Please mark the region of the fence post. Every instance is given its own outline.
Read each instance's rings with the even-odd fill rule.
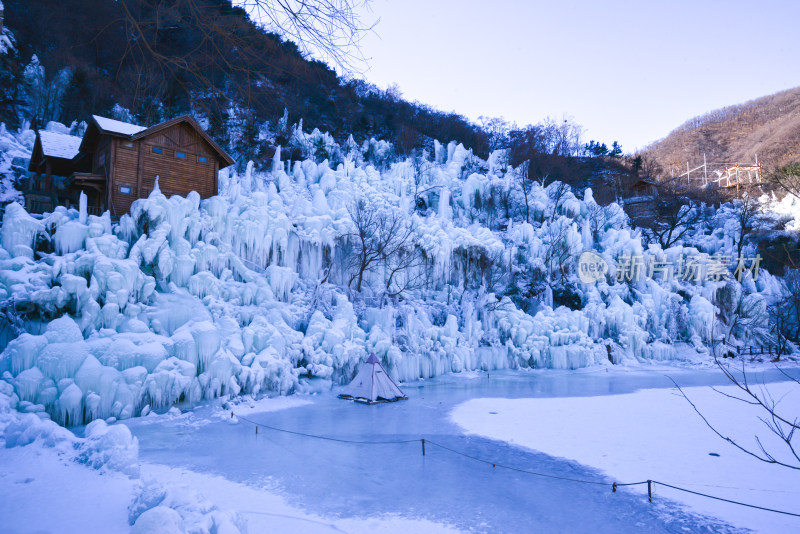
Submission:
[[[704,152],[704,162],[703,166],[704,172],[704,185],[707,185],[708,181],[707,176],[707,166],[706,155]]]
[[[648,496],[649,502],[652,502],[652,482],[651,480],[647,480],[648,490]]]
[[[422,451],[422,455],[425,456],[425,439],[423,438],[421,439]]]

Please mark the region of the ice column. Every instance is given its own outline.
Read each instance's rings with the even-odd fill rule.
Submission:
[[[79,201],[79,222],[82,224],[86,224],[88,219],[88,209],[87,204],[88,200],[86,194],[81,190]]]

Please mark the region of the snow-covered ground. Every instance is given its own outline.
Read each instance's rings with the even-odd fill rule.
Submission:
[[[585,397],[513,399],[501,398],[472,399],[456,407],[451,416],[467,432],[576,461],[600,470],[616,482],[636,482],[649,479],[727,499],[800,514],[800,474],[794,470],[760,461],[724,441],[710,430],[677,389],[645,389],[628,394]],[[683,391],[715,427],[752,451],[759,452],[756,435],[776,458],[786,460],[787,447],[768,430],[759,416],[767,417],[763,410],[729,398],[709,387],[688,387]],[[800,530],[800,518],[734,505],[655,485],[654,501],[666,498],[684,503],[697,512],[715,516],[731,524],[766,533],[789,532]],[[779,411],[790,415],[800,413],[800,387],[793,382],[767,383],[766,388],[778,402]],[[715,388],[726,395],[742,394],[734,385]],[[647,494],[645,485],[620,490]]]
[[[34,446],[0,450],[0,462],[4,466],[0,475],[0,531],[7,534],[43,533],[74,534],[94,533],[126,534],[132,531],[128,521],[128,509],[139,491],[140,482],[116,473],[99,474],[94,470],[65,460],[52,450]],[[443,534],[459,532],[454,528],[430,521],[393,517],[381,517],[362,519],[321,516],[288,504],[284,497],[268,489],[232,482],[225,478],[162,465],[143,463],[141,467],[142,478],[171,482],[179,493],[190,488],[221,508],[238,512],[242,522],[250,533],[273,532],[305,534],[334,532],[361,533],[398,533]],[[153,534],[164,531],[141,531]]]
[[[72,461],[52,449],[35,443],[22,447],[0,449],[0,516],[2,520],[0,531],[8,534],[105,532],[109,534],[128,533],[131,527],[128,523],[128,507],[133,500],[137,482],[120,473],[101,473]]]
[[[423,534],[453,534],[460,531],[451,526],[422,519],[411,519],[400,516],[389,516],[358,518],[348,518],[316,514],[306,509],[288,504],[286,498],[269,489],[231,481],[221,476],[199,473],[183,468],[152,464],[144,464],[143,473],[161,480],[179,480],[223,508],[237,511],[246,523],[248,531],[252,534],[270,532],[309,534],[335,532],[357,534],[370,534],[375,533],[398,534],[416,533]]]
[[[663,374],[673,375],[712,417],[725,421],[725,397],[707,394],[707,384],[725,384],[719,372],[671,367],[632,370],[528,371],[475,372],[403,384],[410,400],[387,405],[363,406],[336,399],[334,392],[259,400],[239,399],[239,403],[202,405],[181,413],[176,409],[101,427],[125,429],[103,449],[88,436],[68,438],[61,429],[54,436],[38,428],[38,437],[23,445],[20,441],[21,416],[4,412],[6,446],[0,449],[0,510],[5,532],[128,532],[137,520],[136,532],[217,532],[493,532],[553,531],[568,532],[733,532],[749,526],[764,532],[793,531],[797,521],[754,511],[738,512],[690,501],[692,512],[681,509],[682,496],[657,486],[653,505],[636,489],[611,493],[609,488],[538,477],[492,467],[438,447],[442,445],[477,458],[547,474],[603,482],[651,477],[677,483],[764,489],[780,486],[784,493],[732,490],[722,487],[686,486],[701,491],[791,511],[800,487],[789,475],[766,472],[738,461],[719,439],[707,438]],[[423,436],[429,441],[423,458],[419,442],[369,446],[329,441],[278,432],[269,427],[356,441],[415,440]],[[95,451],[91,461],[73,451]],[[755,373],[776,380],[776,372]],[[263,425],[257,434],[249,419]],[[776,393],[786,384],[770,384]],[[644,434],[652,441],[636,442]]]
[[[267,487],[234,482],[222,477],[178,467],[136,461],[136,473],[122,473],[115,469],[94,469],[72,455],[70,450],[74,442],[66,433],[54,440],[42,435],[26,445],[0,448],[0,532],[12,534],[37,533],[99,533],[110,534],[136,532],[170,534],[187,531],[196,533],[233,534],[237,532],[268,532],[317,533],[333,532],[368,533],[372,532],[442,534],[457,532],[454,528],[430,521],[393,516],[358,518],[344,518],[320,515],[288,504],[285,498]],[[213,409],[200,418],[174,409],[168,413],[142,418],[140,425],[157,427],[159,432],[171,435],[182,428],[202,426],[225,419],[229,412]],[[236,404],[238,414],[266,413],[311,404],[309,399],[285,397]],[[160,506],[180,511],[180,520],[171,524],[171,513],[162,511],[154,520],[130,526],[139,517],[132,512],[143,502],[146,509],[153,506],[152,495],[165,494]],[[214,514],[220,511],[233,521],[227,524],[217,520]],[[196,454],[202,454],[202,444],[192,450]],[[107,456],[114,457],[114,450],[107,450]]]

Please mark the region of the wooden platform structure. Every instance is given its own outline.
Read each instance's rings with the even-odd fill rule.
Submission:
[[[673,170],[670,182],[682,183],[684,179],[688,188],[713,184],[721,188],[738,188],[763,184],[763,171],[762,166],[758,161],[756,154],[754,164],[730,163],[708,163],[704,154],[702,164],[692,168],[688,161],[686,166],[687,170],[676,177]]]

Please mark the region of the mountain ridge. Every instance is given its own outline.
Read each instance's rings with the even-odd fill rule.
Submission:
[[[685,172],[687,162],[692,166],[702,164],[704,155],[707,161],[726,163],[753,163],[757,160],[769,171],[800,160],[800,86],[738,104],[717,109],[690,119],[661,139],[644,148],[640,153],[656,161],[662,168],[665,175],[669,175],[670,171]]]

